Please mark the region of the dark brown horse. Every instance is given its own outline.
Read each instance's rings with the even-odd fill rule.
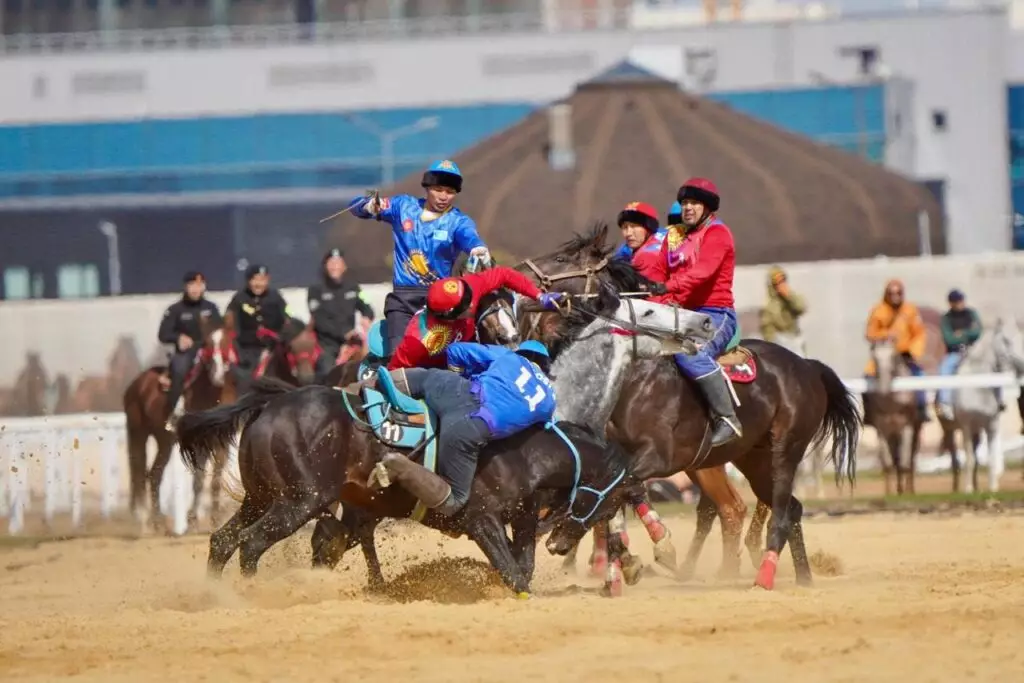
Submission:
[[[229,522],[211,536],[208,569],[212,576],[220,576],[233,551],[240,549],[242,574],[252,576],[263,553],[314,518],[319,518],[314,534],[314,565],[334,566],[354,537],[361,543],[369,566],[371,588],[382,585],[383,578],[373,542],[373,529],[382,517],[409,518],[417,501],[397,485],[378,491],[367,484],[373,468],[390,449],[350,414],[343,392],[326,386],[293,387],[271,379],[261,379],[235,404],[183,416],[177,425],[185,464],[194,467],[205,452],[227,446],[240,427],[239,468],[245,493],[241,508]],[[583,526],[611,517],[621,502],[618,497],[637,485],[628,475],[622,451],[574,424],[561,425],[580,455],[578,469],[567,446],[556,433],[539,426],[490,444],[482,451],[468,504],[450,519],[428,509],[422,523],[451,535],[466,534],[477,543],[510,588],[521,597],[527,597],[533,571],[539,513],[542,508],[570,508]],[[574,495],[581,482],[598,491],[610,491],[622,481],[615,496]],[[345,511],[340,522],[330,513],[339,496]],[[507,523],[513,528],[511,543],[504,530]]]
[[[176,436],[165,427],[168,413],[166,366],[154,366],[143,371],[128,386],[123,395],[123,407],[126,417],[126,430],[131,492],[130,508],[136,517],[145,524],[145,493],[148,482],[150,497],[149,508],[150,522],[156,531],[165,531],[166,523],[159,506],[159,491],[164,471],[170,458]],[[184,395],[186,410],[201,410],[211,408],[222,402],[232,402],[235,398],[234,384],[228,371],[233,353],[229,339],[218,326],[208,324],[205,318],[201,322],[203,337],[196,363],[187,377]],[[211,487],[211,519],[216,520],[219,512],[221,479],[227,451],[216,451],[214,455],[214,472]],[[193,500],[188,517],[189,525],[193,530],[197,522],[199,501],[203,486],[207,457],[205,453],[195,471],[193,482]],[[151,468],[147,471],[147,443],[151,437],[157,442],[157,452]]]
[[[750,355],[746,363],[756,369],[756,380],[734,386],[739,402],[737,413],[743,425],[743,438],[712,451],[708,447],[709,431],[706,406],[699,392],[670,359],[638,362],[629,372],[607,430],[609,439],[622,445],[631,455],[633,475],[640,479],[668,476],[682,470],[697,470],[732,463],[746,476],[758,500],[772,507],[768,544],[754,585],[772,590],[779,555],[789,541],[799,584],[811,582],[811,572],[802,531],[802,504],[792,495],[796,471],[808,448],[831,437],[837,482],[844,471],[851,484],[854,480],[856,447],[862,425],[854,397],[831,368],[817,361],[804,359],[778,345],[758,340],[742,341]],[[646,284],[630,265],[610,260],[606,226],[566,244],[554,254],[524,262],[519,269],[534,276],[541,287],[587,297],[608,286],[618,292],[634,292]],[[569,552],[585,532],[581,525],[560,519],[547,543],[550,551],[562,554]]]
[[[886,341],[872,343],[871,355],[876,387],[869,387],[869,391],[864,394],[864,424],[874,427],[879,437],[879,458],[884,477],[886,496],[893,493],[892,477],[895,473],[895,494],[914,493],[914,475],[922,425],[915,395],[912,391],[892,391],[892,382],[896,377],[912,377],[910,368],[893,343]]]

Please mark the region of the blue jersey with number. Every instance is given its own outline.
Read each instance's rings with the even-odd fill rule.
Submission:
[[[475,223],[471,218],[455,207],[432,219],[424,217],[424,199],[404,194],[381,199],[380,221],[390,224],[394,237],[394,252],[393,283],[394,287],[417,287],[426,286],[437,280],[451,276],[454,264],[459,254],[485,245],[479,236]],[[368,199],[361,196],[350,204],[353,215],[364,219],[375,218],[364,209]]]
[[[541,370],[525,358],[505,347],[459,342],[446,347],[447,368],[471,379],[474,394],[480,399],[481,407],[473,416],[481,418],[488,426],[494,438],[507,437],[532,425],[545,423],[552,418],[556,407],[554,388]]]

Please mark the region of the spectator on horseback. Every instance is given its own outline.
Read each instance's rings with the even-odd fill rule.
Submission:
[[[908,368],[913,376],[923,376],[924,372],[920,365],[920,361],[926,351],[927,333],[923,320],[917,307],[904,299],[904,284],[899,279],[892,279],[886,285],[882,301],[872,309],[867,323],[866,338],[869,343],[873,343],[890,340],[894,343],[897,353],[901,354]],[[931,421],[927,409],[927,399],[924,391],[916,391],[916,395],[920,420],[925,423]]]
[[[386,296],[384,313],[387,323],[388,355],[394,354],[413,315],[426,304],[427,287],[432,283],[450,276],[459,253],[469,252],[471,270],[490,265],[492,256],[478,234],[475,222],[454,205],[456,195],[462,191],[463,178],[456,163],[443,159],[431,165],[424,174],[421,183],[426,192],[423,199],[404,194],[384,199],[375,194],[353,200],[351,206],[353,215],[364,219],[375,218],[390,225],[394,236],[393,291]]]
[[[807,308],[803,297],[792,291],[786,273],[781,267],[776,265],[769,268],[767,291],[767,303],[760,313],[760,329],[762,338],[766,341],[776,343],[803,357],[806,353],[798,319],[806,313]]]
[[[498,266],[479,273],[445,278],[434,283],[427,290],[426,307],[415,314],[406,329],[405,335],[388,363],[388,369],[423,367],[444,367],[447,361],[443,352],[451,343],[476,341],[476,316],[479,303],[483,297],[505,287],[520,295],[538,300],[545,309],[556,309],[562,294],[557,292],[544,293],[525,275],[510,268]]]
[[[366,301],[359,285],[345,278],[346,265],[342,251],[337,248],[331,248],[322,259],[321,283],[308,287],[307,298],[312,326],[321,349],[317,362],[317,377],[322,381],[338,361],[342,348],[348,345],[361,345],[366,331],[356,328],[356,315],[358,311],[365,323],[371,322],[375,316],[373,309]]]
[[[170,386],[167,392],[167,413],[166,430],[173,431],[176,420],[184,411],[184,392],[186,377],[196,361],[197,355],[204,342],[202,323],[218,329],[223,323],[218,307],[205,298],[206,281],[202,273],[190,270],[183,277],[184,292],[181,298],[166,309],[159,327],[158,338],[162,344],[173,345],[174,349],[169,360]]]
[[[270,272],[266,265],[252,264],[245,271],[247,286],[236,292],[226,309],[226,328],[233,338],[238,358],[235,370],[239,395],[246,392],[252,380],[254,372],[259,365],[265,351],[269,352],[275,347],[289,319],[288,306],[281,294],[275,289],[270,287]]]
[[[955,375],[960,364],[969,349],[981,337],[983,329],[980,317],[975,309],[967,307],[964,294],[960,290],[952,289],[948,295],[949,310],[942,316],[940,325],[946,352],[939,366],[939,374],[945,376]],[[936,408],[942,418],[949,420],[954,419],[952,400],[953,388],[944,387],[937,392]],[[996,390],[1001,412],[1005,407],[1002,401],[1001,391]]]
[[[552,419],[556,408],[554,390],[549,381],[550,357],[543,343],[531,340],[522,343],[516,351],[503,347],[461,342],[449,345],[443,353],[449,370],[416,368],[390,371],[397,387],[416,398],[422,398],[436,415],[440,425],[438,450],[440,477],[401,453],[387,453],[378,466],[425,505],[447,516],[456,514],[468,500],[479,454],[489,441],[507,438],[531,426],[546,423]]]
[[[691,178],[682,185],[677,196],[681,211],[681,224],[671,226],[667,231],[658,262],[659,273],[654,273],[651,291],[659,295],[651,298],[652,302],[672,304],[709,315],[717,326],[717,333],[694,356],[676,355],[675,359],[684,374],[695,381],[708,401],[712,420],[712,447],[720,446],[742,437],[742,427],[737,417],[729,383],[716,358],[722,354],[737,331],[738,323],[734,305],[733,288],[735,253],[733,237],[729,228],[717,215],[720,204],[719,191],[712,181],[702,178]]]
[[[623,260],[632,264],[639,274],[649,279],[660,272],[658,261],[661,257],[661,247],[668,229],[660,228],[656,211],[651,205],[643,202],[630,202],[618,215],[617,223],[622,233],[624,241],[612,258]]]

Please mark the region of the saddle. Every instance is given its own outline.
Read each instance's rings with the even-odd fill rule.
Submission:
[[[425,403],[399,391],[388,372],[380,372],[384,358],[384,321],[377,321],[371,328],[369,335],[369,354],[360,364],[358,376],[363,381],[376,373],[378,390],[368,387],[361,387],[359,397],[361,405],[353,405],[348,392],[341,388],[347,410],[355,421],[368,427],[379,441],[388,447],[408,451],[417,450],[413,458],[432,472],[436,472],[437,458],[436,420]],[[422,503],[418,503],[411,516],[416,522],[421,520],[426,511]]]
[[[751,383],[757,378],[757,367],[754,355],[749,349],[740,345],[740,334],[738,328],[724,351],[716,359],[729,379],[737,383]]]

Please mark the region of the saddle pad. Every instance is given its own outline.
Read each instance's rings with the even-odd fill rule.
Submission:
[[[756,361],[751,351],[742,346],[737,346],[732,350],[728,351],[718,357],[717,361],[722,367],[729,379],[737,383],[751,383],[757,378],[757,368]]]
[[[386,320],[382,319],[376,321],[371,325],[368,337],[368,352],[370,356],[380,359],[385,357],[385,348],[387,336]]]

